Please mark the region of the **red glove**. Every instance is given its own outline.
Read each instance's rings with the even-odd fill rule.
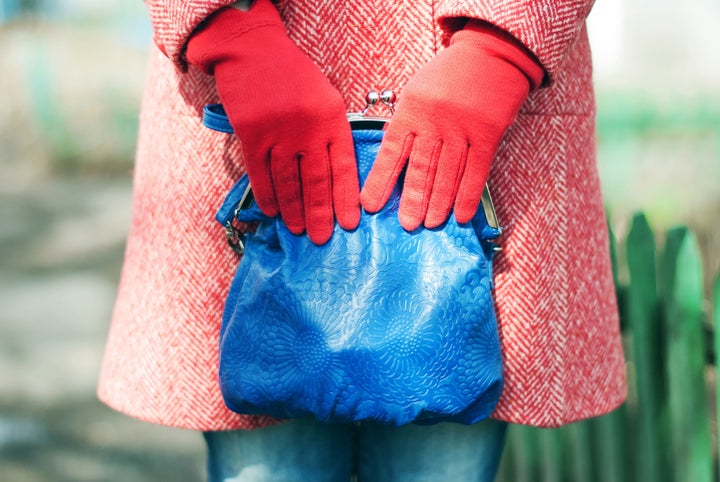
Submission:
[[[454,204],[454,214],[459,223],[469,222],[477,210],[494,155],[505,132],[514,120],[529,92],[540,84],[544,73],[540,65],[506,34],[476,21],[469,21],[467,26],[453,35],[449,46],[413,76],[403,90],[396,111],[384,137],[380,151],[361,193],[361,202],[368,212],[377,212],[385,205],[402,170],[407,166],[399,210],[399,219],[405,230],[412,230],[423,224],[430,229],[445,222]]]
[[[190,38],[187,50],[187,60],[205,72],[214,75],[218,93],[235,132],[242,142],[248,174],[256,202],[267,216],[280,215],[290,231],[298,235],[306,229],[311,240],[320,245],[331,237],[335,215],[342,228],[354,229],[360,219],[359,184],[351,133],[342,97],[312,61],[288,38],[276,8],[269,0],[256,0],[248,12],[226,7],[209,18],[200,30]]]

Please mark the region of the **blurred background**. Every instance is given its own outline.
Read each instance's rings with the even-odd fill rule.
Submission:
[[[143,2],[72,0],[0,0],[0,291],[0,481],[97,481],[204,480],[204,446],[199,434],[141,423],[113,412],[95,400],[94,390],[117,283],[130,215],[132,166],[146,55],[152,37]],[[682,5],[668,0],[600,0],[591,15],[590,30],[596,67],[600,169],[610,223],[618,238],[626,236],[634,213],[643,211],[660,240],[669,227],[685,224],[695,233],[702,256],[705,292],[720,263],[720,38],[714,33],[720,22],[720,4],[715,0],[690,0]],[[710,309],[706,305],[705,323],[709,331]],[[714,387],[713,373],[708,371],[708,387]]]

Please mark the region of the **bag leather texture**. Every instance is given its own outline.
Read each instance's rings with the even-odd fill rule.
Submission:
[[[250,182],[245,175],[232,189],[215,218],[224,226],[230,221],[257,223],[255,231],[244,233],[244,253],[227,297],[221,328],[219,382],[227,408],[239,413],[270,415],[279,418],[313,417],[322,422],[373,421],[397,426],[413,422],[427,424],[450,421],[471,425],[490,416],[501,394],[503,382],[502,357],[492,295],[492,261],[498,229],[490,226],[481,208],[470,223],[458,224],[452,214],[446,223],[435,229],[419,228],[409,233],[400,226],[397,214],[401,190],[397,186],[386,206],[376,214],[362,213],[359,227],[349,232],[336,225],[330,241],[318,247],[307,236],[290,234],[280,218],[267,218],[254,203],[244,209],[237,208]],[[383,138],[383,130],[353,130],[355,150],[361,185],[369,172]],[[225,132],[233,132],[221,113],[206,110],[204,125]]]

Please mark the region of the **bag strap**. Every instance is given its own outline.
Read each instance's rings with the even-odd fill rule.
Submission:
[[[202,122],[204,126],[214,130],[230,134],[234,133],[233,128],[225,111],[221,104],[209,104],[204,107],[203,112]]]

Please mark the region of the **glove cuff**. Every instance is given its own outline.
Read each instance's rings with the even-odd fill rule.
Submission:
[[[540,86],[545,74],[543,67],[530,51],[518,40],[508,33],[486,22],[470,19],[463,28],[452,35],[450,45],[460,42],[469,42],[493,56],[504,60],[513,65],[523,73],[530,83],[530,91],[534,90]]]
[[[259,29],[277,30],[277,35],[286,36],[285,28],[275,5],[269,0],[255,0],[248,11],[244,11],[231,7],[222,8],[208,18],[204,22],[189,39],[186,55],[188,62],[207,74],[212,75],[216,64],[231,55],[237,48],[237,40],[249,32]],[[248,48],[259,48],[255,45],[248,45]]]

